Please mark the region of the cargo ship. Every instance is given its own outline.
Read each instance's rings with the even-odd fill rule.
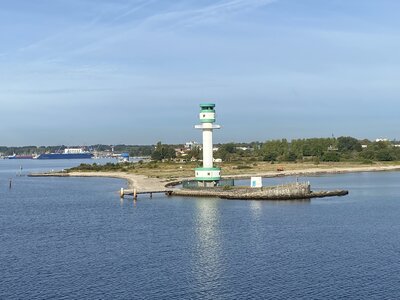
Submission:
[[[33,159],[34,157],[34,155],[22,155],[12,154],[14,155],[7,156],[4,158],[11,159]]]
[[[68,148],[63,150],[65,151],[61,153],[49,153],[41,154],[36,158],[39,159],[89,159],[93,157],[93,153],[84,150],[80,148]]]

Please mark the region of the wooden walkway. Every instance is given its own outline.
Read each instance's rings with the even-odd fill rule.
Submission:
[[[164,194],[168,196],[170,196],[173,194],[173,190],[166,190],[168,189],[163,190],[145,191],[138,191],[135,189],[125,189],[121,188],[120,193],[120,197],[123,198],[125,197],[123,196],[133,196],[134,200],[135,198],[136,200],[138,195],[143,195],[147,194],[151,196],[149,197],[152,198],[153,194]]]

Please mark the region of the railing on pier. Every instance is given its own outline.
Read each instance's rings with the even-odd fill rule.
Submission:
[[[186,181],[182,181],[182,187],[185,189],[196,189],[202,187],[200,186],[199,185],[199,181],[193,180],[184,180]],[[234,179],[222,179],[224,180],[220,180],[216,183],[216,187],[235,186],[235,184]]]
[[[133,196],[134,199],[137,199],[137,196],[147,194],[152,198],[153,194],[157,194],[161,193],[166,195],[169,196],[172,194],[172,190],[163,190],[145,191],[137,191],[137,189],[129,190],[127,190],[123,188],[121,188],[120,193],[120,197],[123,198],[128,195]]]

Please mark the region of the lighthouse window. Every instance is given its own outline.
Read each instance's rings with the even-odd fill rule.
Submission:
[[[205,113],[204,115],[203,113],[203,117],[206,117]]]
[[[210,176],[210,173],[208,171],[207,175]]]

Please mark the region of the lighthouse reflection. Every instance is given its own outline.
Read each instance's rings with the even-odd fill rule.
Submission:
[[[255,201],[250,201],[249,205],[251,216],[254,220],[259,220],[262,214],[262,202],[258,200],[253,200]]]
[[[200,284],[205,288],[213,286],[213,281],[218,279],[223,271],[223,266],[221,265],[222,249],[220,231],[220,227],[219,210],[218,206],[219,200],[213,199],[198,199],[196,202],[196,242],[194,254],[195,255],[194,259],[198,261],[194,265],[198,269],[195,269],[195,275]]]

